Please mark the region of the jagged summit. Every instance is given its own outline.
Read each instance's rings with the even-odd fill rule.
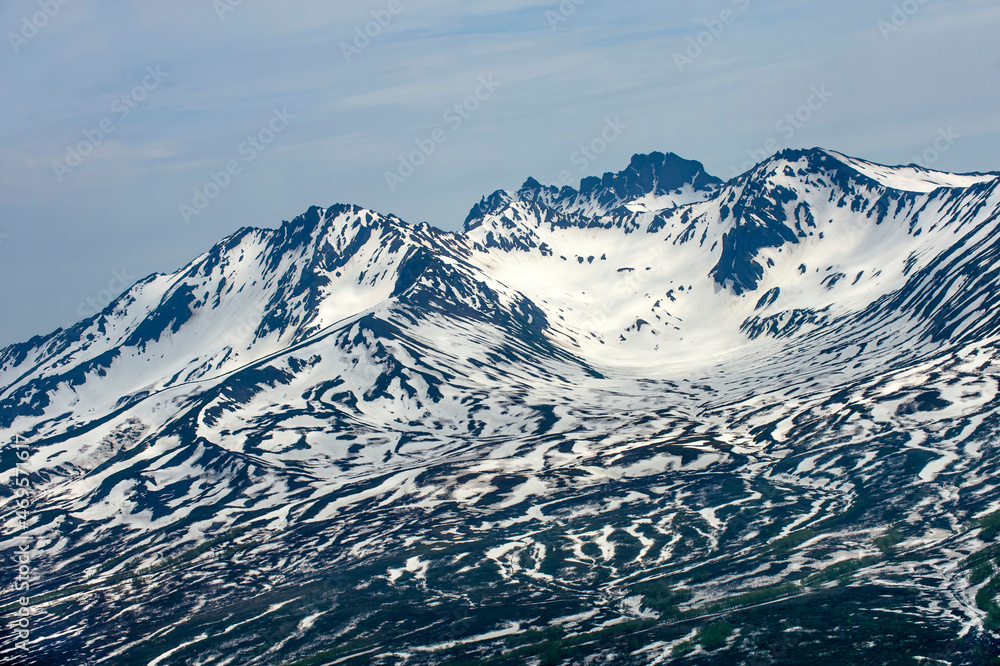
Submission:
[[[580,192],[586,194],[598,189],[602,189],[612,192],[621,200],[632,200],[651,195],[658,196],[670,194],[689,186],[698,191],[710,191],[722,184],[721,180],[706,173],[702,163],[682,158],[673,153],[654,152],[646,155],[637,154],[632,157],[629,166],[616,174],[607,173],[600,179],[593,177],[584,179],[581,183]]]
[[[721,184],[721,180],[706,173],[701,162],[684,159],[673,153],[654,152],[649,154],[637,154],[632,157],[628,167],[617,173],[607,172],[602,177],[590,176],[583,178],[578,189],[567,186],[556,190],[564,196],[598,194],[619,201],[634,200],[648,195],[657,196],[669,194],[690,185],[695,189],[708,191]],[[525,192],[548,189],[533,178],[529,178],[519,190]]]
[[[582,179],[579,188],[546,186],[529,177],[517,192],[498,191],[484,198],[472,209],[463,226],[463,231],[471,231],[480,225],[484,216],[516,200],[527,204],[536,203],[562,215],[573,216],[592,216],[607,213],[625,205],[630,210],[659,210],[705,199],[716,190],[723,181],[706,173],[702,163],[684,159],[672,153],[653,152],[647,155],[634,154],[628,167],[617,173],[606,172],[603,177],[586,177]]]

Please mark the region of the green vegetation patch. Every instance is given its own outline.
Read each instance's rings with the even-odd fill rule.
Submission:
[[[1000,606],[996,601],[997,594],[1000,593],[1000,575],[994,577],[978,591],[975,598],[977,606],[988,613],[984,623],[987,628],[994,631],[1000,630]]]
[[[692,594],[690,590],[684,589],[676,590],[669,579],[660,579],[639,584],[633,587],[632,591],[643,596],[645,605],[650,608],[659,611],[663,618],[673,618],[682,616],[678,606],[691,598]]]
[[[895,546],[904,541],[904,536],[896,531],[890,531],[888,534],[874,539],[874,543],[877,548],[887,555],[893,554],[895,550]]]
[[[871,556],[867,557],[845,560],[829,566],[807,577],[802,581],[803,585],[812,586],[817,586],[834,580],[845,579],[855,572],[878,562],[879,558]]]
[[[733,628],[727,621],[719,621],[711,624],[700,630],[697,636],[697,640],[705,650],[712,651],[724,646],[733,632]]]
[[[976,521],[981,528],[979,538],[984,541],[994,541],[1000,531],[1000,512],[995,512],[981,518]]]
[[[980,584],[991,577],[993,573],[993,568],[988,561],[986,562],[982,562],[972,568],[969,574],[969,581],[971,585],[975,586]]]
[[[702,607],[685,612],[684,616],[697,616],[759,604],[801,593],[803,589],[796,583],[788,583],[780,586],[756,590],[710,603]]]
[[[789,534],[771,542],[768,547],[772,552],[783,554],[789,552],[800,545],[815,537],[817,533],[811,529],[804,529]]]

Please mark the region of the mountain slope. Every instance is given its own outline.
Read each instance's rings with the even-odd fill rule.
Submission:
[[[877,165],[822,149],[784,151],[725,184],[672,153],[636,156],[624,171],[558,190],[529,179],[517,192],[495,192],[475,206],[458,234],[349,206],[313,209],[276,229],[242,229],[175,274],[148,276],[90,320],[0,351],[0,428],[4,442],[28,442],[34,512],[19,529],[12,492],[5,495],[6,533],[29,537],[39,581],[31,637],[47,663],[414,663],[486,659],[516,663],[532,654],[572,664],[597,655],[624,663],[733,661],[858,663],[891,648],[952,663],[986,663],[1000,618],[992,559],[1000,491],[992,479],[997,462],[1000,239],[1000,175],[952,174]],[[716,654],[687,641],[722,613],[737,630]],[[7,444],[1,468],[10,489],[17,449]],[[17,598],[6,570],[4,604]]]

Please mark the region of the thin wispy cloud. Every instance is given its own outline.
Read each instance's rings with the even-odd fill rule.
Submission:
[[[834,94],[787,142],[796,146],[822,145],[881,162],[907,163],[944,126],[972,139],[957,142],[935,167],[958,171],[997,169],[1000,56],[994,46],[1000,8],[978,0],[926,3],[899,25],[892,1],[848,0],[839,4],[768,0],[609,3],[589,0],[580,4],[527,0],[506,3],[399,0],[401,10],[385,19],[389,2],[299,2],[293,6],[245,2],[220,17],[209,1],[103,4],[74,0],[15,50],[8,37],[0,53],[0,83],[6,94],[0,113],[0,230],[8,236],[0,249],[0,279],[23,286],[5,293],[0,343],[12,342],[62,325],[80,300],[105,282],[108,269],[126,264],[134,274],[173,270],[240,225],[273,226],[312,205],[349,202],[454,229],[479,197],[498,188],[516,188],[528,175],[553,183],[567,167],[571,154],[610,118],[621,117],[629,130],[574,178],[624,167],[632,153],[666,149],[704,162],[709,170],[725,178],[771,139],[784,140],[776,125],[806,101],[812,87],[826,85]],[[297,118],[189,225],[177,211],[208,178],[239,155],[239,145],[264,128],[275,108],[287,108]],[[392,191],[384,177],[436,127],[450,128],[444,115],[474,92],[479,78],[492,75],[502,86],[454,131],[418,172]],[[60,182],[53,167],[109,117],[115,129]],[[149,66],[159,66],[170,75],[122,119],[114,102],[140,84]],[[39,6],[33,0],[16,0],[0,5],[0,33],[17,35]],[[675,56],[700,39],[704,44],[690,65],[679,70]],[[736,17],[715,35],[713,20],[732,9]],[[365,45],[348,61],[342,45]]]

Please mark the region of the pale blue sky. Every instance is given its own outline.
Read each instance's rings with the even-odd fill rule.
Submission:
[[[283,4],[244,0],[220,19],[217,7],[232,0],[100,3],[82,0],[5,0],[0,6],[0,280],[0,346],[70,323],[121,287],[115,271],[133,279],[178,268],[242,225],[274,226],[315,204],[354,203],[454,230],[480,196],[501,188],[516,188],[529,176],[554,184],[564,170],[574,179],[623,168],[633,153],[661,150],[704,161],[709,171],[726,179],[767,148],[822,146],[885,163],[910,163],[947,130],[959,136],[932,166],[946,171],[1000,170],[1000,7],[992,0],[842,0],[836,3],[794,0],[600,1],[554,1],[308,0]],[[446,141],[392,192],[384,174],[439,129]],[[232,161],[236,172],[203,211],[186,222],[179,209]],[[377,13],[400,8],[364,49],[347,60],[341,47]],[[607,150],[592,159],[573,154],[616,117],[625,128]],[[98,143],[78,165],[54,167],[80,141]],[[700,33],[704,49],[679,69],[676,59]],[[478,90],[475,112],[445,113]],[[499,86],[490,93],[480,85],[483,76]],[[797,111],[806,122],[778,122]]]

